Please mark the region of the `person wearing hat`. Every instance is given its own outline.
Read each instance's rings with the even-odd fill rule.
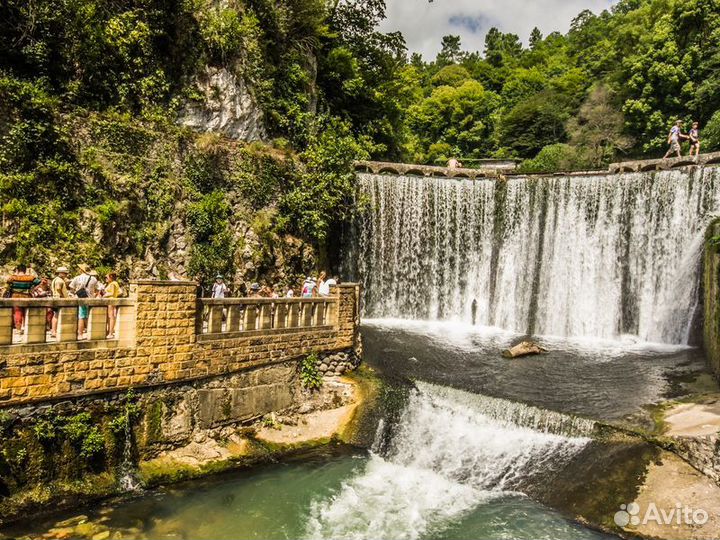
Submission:
[[[82,272],[71,281],[69,287],[76,297],[82,299],[93,298],[97,296],[99,285],[96,272],[93,272],[89,266],[85,264],[80,264],[79,268]],[[86,339],[87,324],[89,316],[89,306],[85,305],[80,305],[78,309],[78,330],[79,340]]]
[[[66,280],[68,275],[68,270],[65,266],[61,266],[56,269],[56,276],[51,283],[51,293],[52,297],[61,299],[69,297],[69,293]],[[52,312],[51,331],[50,336],[53,338],[57,338],[58,308],[51,308]]]
[[[218,274],[215,279],[215,283],[213,285],[211,294],[211,298],[218,299],[224,299],[229,290],[227,286],[224,282],[224,278],[222,274]]]
[[[260,285],[257,283],[253,283],[250,288],[250,297],[260,297],[260,293],[261,289]]]

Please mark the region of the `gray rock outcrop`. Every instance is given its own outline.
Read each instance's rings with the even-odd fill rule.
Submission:
[[[180,114],[178,120],[180,124],[202,132],[216,132],[237,140],[252,141],[266,139],[266,134],[262,112],[246,83],[228,69],[208,66],[196,82],[197,89],[203,97],[203,101],[191,101],[186,104]]]

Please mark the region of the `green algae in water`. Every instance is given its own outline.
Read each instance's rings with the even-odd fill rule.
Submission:
[[[120,531],[124,538],[156,539],[160,538],[207,539],[279,539],[312,537],[310,523],[314,510],[336,497],[346,481],[362,479],[371,458],[367,453],[340,448],[333,455],[324,452],[288,462],[260,467],[250,471],[227,473],[209,480],[188,482],[171,489],[160,490],[95,511],[78,511],[74,514],[88,514],[90,523],[104,516],[108,518],[102,525],[113,532]],[[568,521],[557,513],[519,494],[500,493],[483,498],[477,505],[458,515],[453,522],[433,521],[432,511],[417,519],[428,520],[426,531],[418,537],[412,533],[419,530],[418,526],[386,531],[389,537],[444,539],[487,538],[529,538],[594,539],[603,537]],[[59,516],[39,527],[18,528],[7,532],[12,535],[39,536],[69,515]],[[366,538],[367,526],[359,523],[357,528],[340,537]],[[382,521],[382,512],[390,510],[378,507],[373,509]],[[374,503],[370,501],[357,500],[358,505]]]

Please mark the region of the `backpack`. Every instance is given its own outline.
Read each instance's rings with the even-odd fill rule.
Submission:
[[[84,286],[76,291],[76,297],[81,298],[87,298],[89,297],[89,293],[87,290],[87,288],[93,277],[94,276],[88,276],[88,278]]]

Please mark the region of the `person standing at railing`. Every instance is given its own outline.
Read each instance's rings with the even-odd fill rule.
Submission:
[[[69,288],[74,293],[77,298],[84,299],[93,298],[97,296],[99,282],[97,279],[97,273],[91,270],[89,266],[85,264],[80,264],[79,268],[82,272],[70,282]],[[85,305],[80,305],[78,309],[78,337],[81,341],[86,338],[87,325],[89,316],[89,306]]]
[[[33,298],[48,298],[52,296],[50,285],[50,281],[45,277],[40,278],[41,282],[38,286],[34,288],[31,294]],[[51,308],[46,308],[46,331],[51,330],[53,316],[53,312]]]
[[[67,283],[68,269],[63,266],[56,268],[56,276],[52,281],[50,286],[52,297],[58,299],[64,299],[69,297],[69,293]],[[58,315],[58,308],[51,308],[52,312],[53,312],[51,326],[51,337],[56,339],[57,335]]]
[[[258,283],[254,283],[250,286],[249,293],[249,297],[253,298],[257,298],[261,297],[261,287]]]
[[[331,286],[337,285],[337,280],[333,278],[326,279],[326,273],[323,271],[320,276],[320,281],[318,287],[318,292],[320,296],[325,297],[330,297],[330,290]]]
[[[32,271],[32,269],[27,267],[23,264],[18,264],[13,275],[7,277],[7,295],[11,298],[30,298],[33,289],[40,285],[41,281]],[[25,312],[25,308],[17,306],[13,306],[13,317],[15,330],[18,334],[22,334],[24,330]]]
[[[227,286],[224,282],[224,278],[222,275],[218,274],[215,279],[215,283],[213,285],[211,293],[211,298],[216,299],[221,299],[225,298],[229,290]]]
[[[115,299],[121,297],[121,288],[117,280],[117,274],[111,271],[106,277],[106,284],[103,290],[103,298]],[[117,306],[110,305],[108,306],[107,331],[106,335],[107,339],[115,339],[115,329],[117,317]]]
[[[315,278],[308,276],[305,281],[303,285],[301,296],[304,298],[309,298],[315,296],[317,292],[317,284]]]

